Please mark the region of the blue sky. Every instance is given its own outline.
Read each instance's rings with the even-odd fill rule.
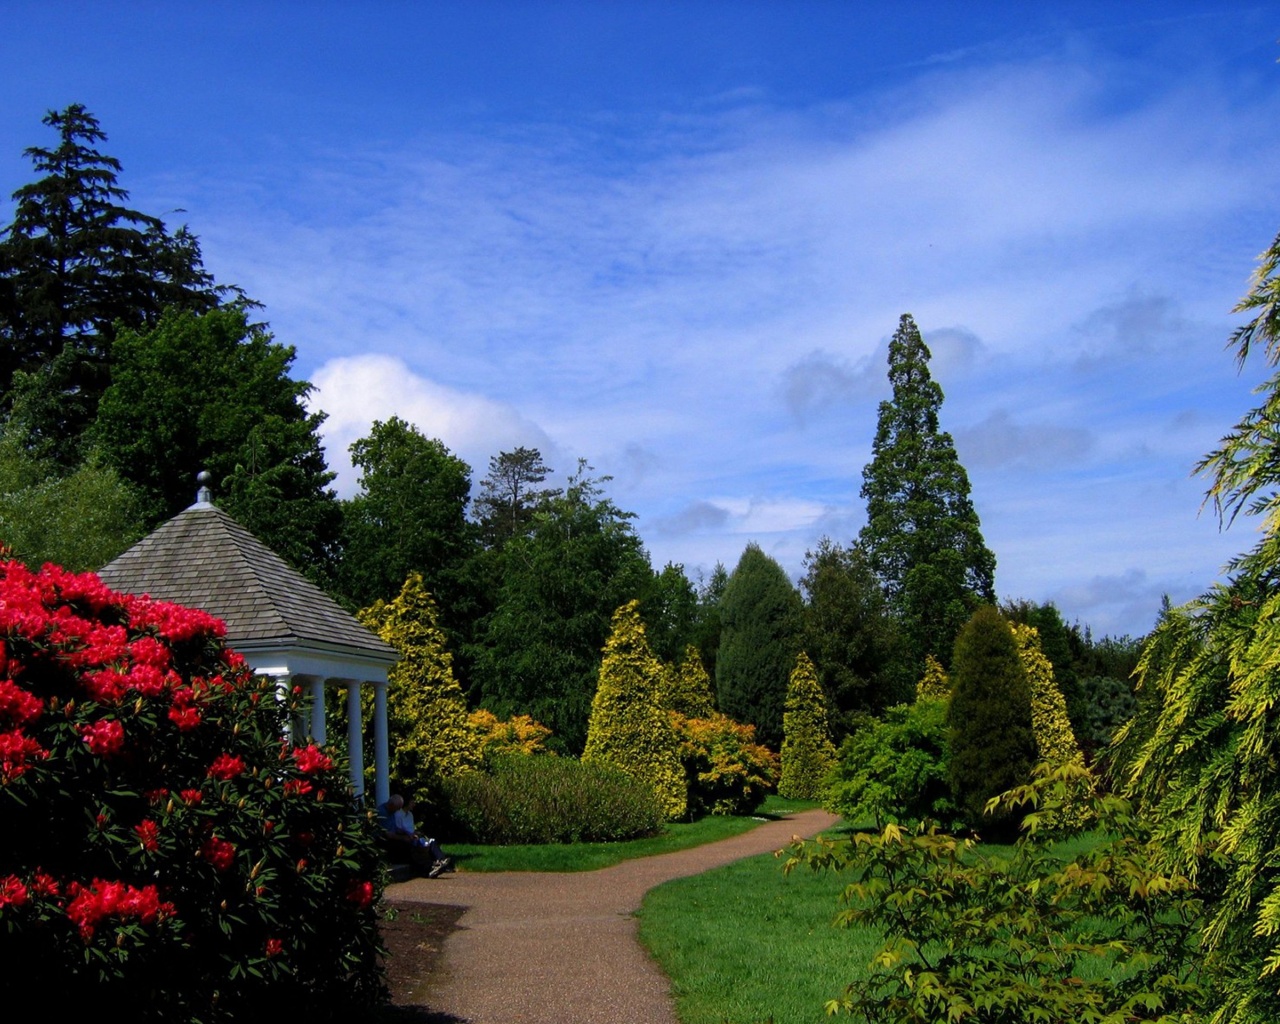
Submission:
[[[1273,129],[1280,102],[1280,8],[1273,4],[427,3],[0,3],[0,194],[30,180],[22,148],[49,141],[43,112],[80,101],[100,118],[136,207],[191,226],[215,275],[260,299],[278,340],[297,347],[297,372],[313,382],[340,494],[355,489],[345,450],[375,419],[400,414],[468,460],[477,482],[498,450],[537,445],[562,474],[585,457],[635,521],[656,565],[679,561],[695,579],[755,540],[795,575],[821,535],[851,541],[865,518],[859,490],[885,382],[886,343],[902,312],[912,312],[933,351],[932,372],[947,394],[941,418],[966,466],[1003,597],[1050,601],[1098,634],[1145,633],[1166,593],[1177,603],[1200,593],[1254,536],[1248,521],[1221,533],[1191,468],[1250,405],[1260,366],[1238,371],[1224,347],[1256,258],[1280,229],[1280,141]]]

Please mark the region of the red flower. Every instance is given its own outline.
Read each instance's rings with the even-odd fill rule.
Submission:
[[[146,819],[133,829],[138,837],[143,850],[147,852],[155,852],[158,848],[159,827],[153,819]]]
[[[0,909],[7,906],[20,907],[28,901],[28,889],[16,875],[0,876]]]
[[[294,748],[292,753],[299,770],[306,774],[310,774],[320,771],[327,771],[332,769],[333,763],[331,759],[323,753],[317,745],[312,744],[306,747]]]
[[[93,936],[97,923],[109,916],[124,918],[135,917],[147,925],[173,915],[176,909],[172,903],[160,901],[157,888],[153,885],[137,888],[115,881],[96,879],[87,887],[73,881],[66,890],[71,898],[65,912],[77,927],[83,939],[87,942]]]
[[[241,758],[224,752],[216,757],[208,771],[208,775],[213,778],[223,780],[230,780],[237,777],[245,771],[245,764]]]
[[[181,790],[180,795],[184,803],[190,806],[200,805],[203,795],[201,789],[189,788]]]
[[[187,732],[197,727],[201,721],[201,714],[197,708],[190,706],[181,706],[175,702],[168,712],[168,717],[181,732]]]
[[[0,784],[8,783],[24,774],[29,769],[28,761],[42,759],[48,756],[48,751],[44,750],[34,738],[25,736],[19,729],[0,734]]]
[[[20,726],[39,717],[43,710],[43,705],[40,699],[9,679],[1,679],[0,684],[0,719],[6,719],[15,725]]]
[[[37,895],[47,897],[55,897],[59,895],[59,885],[55,878],[37,867],[32,877],[30,889]]]
[[[297,780],[292,779],[284,781],[284,792],[286,796],[293,795],[306,795],[312,791],[312,786],[310,782],[305,780]]]
[[[210,836],[202,845],[200,855],[218,871],[224,871],[232,866],[236,850],[233,844],[216,836]]]
[[[265,955],[268,959],[273,958],[281,954],[283,950],[283,944],[281,940],[277,938],[271,938],[266,941],[265,950]]]
[[[81,735],[91,752],[104,758],[112,757],[124,748],[124,731],[122,723],[113,719],[105,719],[80,728]]]
[[[344,899],[362,909],[369,906],[373,900],[373,885],[371,881],[353,881],[348,884]]]

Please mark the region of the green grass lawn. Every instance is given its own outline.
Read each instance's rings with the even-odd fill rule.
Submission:
[[[861,975],[879,944],[875,935],[853,929],[837,929],[832,926],[844,882],[840,875],[802,870],[783,876],[783,859],[764,854],[707,873],[666,883],[647,894],[640,912],[640,937],[670,978],[681,1024],[814,1024],[825,1019],[823,1004]]]
[[[673,852],[732,837],[752,829],[763,822],[817,806],[814,802],[787,800],[771,795],[753,816],[709,816],[691,823],[669,823],[661,835],[624,842],[496,846],[450,843],[445,850],[461,870],[481,872],[506,871],[585,871],[608,867],[629,859]]]
[[[832,923],[841,906],[840,895],[849,879],[843,874],[799,868],[789,875],[783,873],[784,858],[763,855],[659,886],[646,896],[639,914],[641,939],[671,980],[681,1024],[815,1024],[826,1019],[824,1003],[842,994],[845,987],[867,977],[869,963],[881,946],[880,936],[865,927],[835,928]],[[1096,836],[1082,836],[1061,844],[1056,851],[1065,861],[1099,840]],[[988,843],[986,854],[1008,854],[1010,848]]]

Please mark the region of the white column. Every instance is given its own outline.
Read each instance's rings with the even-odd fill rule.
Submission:
[[[284,674],[274,676],[277,701],[282,711],[286,709],[291,696],[292,682],[292,676]],[[286,714],[282,728],[282,738],[289,744],[294,744],[293,714]]]
[[[355,798],[360,801],[364,794],[364,767],[362,743],[362,729],[360,695],[360,683],[355,680],[347,680],[348,740],[350,767],[350,777]]]
[[[325,710],[325,679],[317,677],[312,679],[310,684],[311,694],[310,735],[315,744],[322,745],[327,741]]]
[[[387,705],[387,681],[376,681],[371,684],[374,688],[374,715],[375,800],[378,806],[384,804],[390,796],[389,781],[389,751]]]

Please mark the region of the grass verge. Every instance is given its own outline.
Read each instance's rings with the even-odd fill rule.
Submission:
[[[728,838],[750,830],[763,822],[817,806],[815,802],[788,800],[771,795],[753,816],[709,816],[691,823],[677,822],[669,823],[660,835],[622,842],[533,845],[489,846],[450,843],[446,850],[461,870],[481,872],[509,871],[572,872],[605,868],[629,859],[679,851]]]

